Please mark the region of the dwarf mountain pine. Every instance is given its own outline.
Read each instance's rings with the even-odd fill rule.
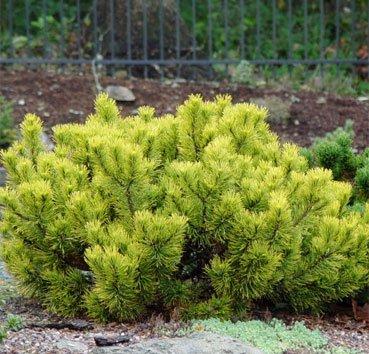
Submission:
[[[172,115],[156,118],[153,108],[142,107],[136,116],[122,119],[114,102],[103,94],[96,99],[96,112],[83,124],[60,125],[54,129],[55,150],[46,152],[41,140],[42,124],[35,115],[27,115],[22,125],[22,139],[3,154],[2,158],[9,175],[7,186],[0,192],[0,201],[4,208],[2,224],[2,257],[25,295],[38,299],[52,311],[67,316],[85,313],[101,321],[136,319],[153,311],[170,312],[174,310],[184,318],[215,316],[226,318],[247,309],[251,302],[259,299],[287,303],[297,310],[311,309],[318,310],[325,304],[350,295],[368,283],[368,214],[349,213],[346,208],[351,192],[350,184],[333,181],[330,170],[311,169],[297,147],[291,144],[281,144],[265,122],[266,111],[251,104],[233,104],[228,96],[217,97],[213,102],[204,102],[200,96],[192,96]]]

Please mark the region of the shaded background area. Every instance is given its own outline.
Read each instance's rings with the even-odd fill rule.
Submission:
[[[149,77],[169,77],[180,76],[188,78],[218,78],[227,77],[241,60],[247,60],[257,65],[264,75],[284,75],[300,64],[310,71],[318,70],[322,76],[325,70],[329,72],[343,71],[364,78],[368,76],[369,12],[369,0],[204,0],[48,0],[0,1],[0,63],[56,63],[60,65],[88,63],[96,58],[109,67],[109,74],[116,68],[126,67],[131,75]]]

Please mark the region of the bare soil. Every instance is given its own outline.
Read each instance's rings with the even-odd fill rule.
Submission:
[[[287,90],[258,88],[251,88],[226,82],[216,83],[209,83],[165,81],[104,77],[100,80],[103,87],[109,84],[126,86],[131,89],[136,97],[136,102],[128,104],[119,104],[123,115],[134,114],[139,106],[148,105],[155,107],[158,114],[173,113],[177,105],[184,101],[190,93],[201,93],[207,100],[218,94],[231,94],[235,102],[247,101],[251,98],[277,96],[291,103],[290,110],[290,118],[287,123],[272,123],[272,128],[284,141],[292,141],[302,146],[309,146],[315,138],[333,130],[338,126],[342,126],[348,118],[353,120],[356,133],[355,146],[360,150],[369,145],[369,101],[363,102],[359,101],[354,98],[340,97],[328,94],[307,91],[293,92]],[[0,74],[0,94],[15,102],[14,112],[17,123],[21,121],[25,113],[32,112],[40,115],[48,129],[56,124],[72,122],[83,122],[88,114],[92,112],[94,99],[97,92],[93,77],[90,73],[72,74],[64,74],[49,70],[11,70],[1,69]]]

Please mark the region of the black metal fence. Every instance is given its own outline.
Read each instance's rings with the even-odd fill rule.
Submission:
[[[245,60],[253,64],[276,70],[285,67],[290,68],[300,65],[310,69],[318,68],[322,75],[328,66],[353,69],[362,76],[369,76],[369,0],[249,0],[37,0],[0,0],[0,64],[54,64],[62,66],[68,65],[101,64],[115,68],[124,67],[129,75],[158,76],[183,76],[193,74],[205,76],[228,75],[240,61]]]

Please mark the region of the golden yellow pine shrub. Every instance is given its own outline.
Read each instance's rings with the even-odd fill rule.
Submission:
[[[54,129],[55,150],[47,152],[41,141],[42,124],[35,115],[27,115],[22,125],[22,139],[1,156],[9,174],[7,186],[1,190],[0,199],[3,208],[2,233],[2,257],[25,295],[39,299],[50,310],[68,317],[84,312],[101,321],[136,319],[153,311],[169,313],[175,309],[185,318],[215,316],[226,318],[247,308],[253,301],[264,300],[287,303],[297,310],[311,309],[318,310],[326,304],[351,295],[368,283],[368,217],[348,212],[346,207],[351,193],[350,185],[332,180],[331,172],[323,169],[310,169],[295,145],[281,144],[265,122],[266,111],[251,104],[232,104],[229,97],[218,97],[212,102],[203,101],[200,96],[192,96],[172,115],[156,118],[153,108],[142,107],[136,116],[122,119],[114,102],[103,94],[96,99],[96,112],[83,124],[60,125]]]

